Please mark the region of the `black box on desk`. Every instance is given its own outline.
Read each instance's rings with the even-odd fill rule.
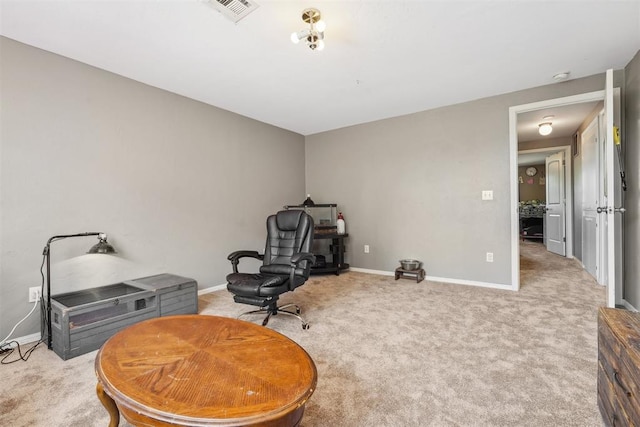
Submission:
[[[193,314],[198,312],[197,291],[197,282],[192,279],[170,274],[160,274],[101,287],[51,296],[52,344],[53,349],[62,359],[66,360],[97,349],[112,335],[128,326],[146,319],[177,314]]]

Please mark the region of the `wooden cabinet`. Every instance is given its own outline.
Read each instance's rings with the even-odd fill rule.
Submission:
[[[606,308],[600,308],[598,316],[598,374],[597,379],[598,405],[604,421],[607,426],[633,426],[640,425],[640,314],[625,310]]]
[[[317,241],[330,239],[328,256],[332,259],[324,265],[320,265],[312,266],[311,270],[311,274],[315,274],[334,273],[335,275],[339,275],[341,271],[349,269],[349,264],[345,262],[345,251],[346,253],[344,239],[348,237],[348,234],[344,234],[340,235],[336,234],[316,233],[313,238]]]

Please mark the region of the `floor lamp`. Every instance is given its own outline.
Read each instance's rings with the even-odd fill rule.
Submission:
[[[50,246],[52,242],[68,238],[90,236],[98,236],[99,242],[90,248],[87,253],[94,254],[111,254],[116,253],[115,249],[107,241],[107,234],[100,232],[87,232],[83,233],[66,235],[59,235],[51,237],[47,242],[43,252],[46,262],[46,288],[47,300],[46,315],[47,337],[47,343],[48,349],[52,349],[52,332],[51,309],[51,285],[50,254]]]

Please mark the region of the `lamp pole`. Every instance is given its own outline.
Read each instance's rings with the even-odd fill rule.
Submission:
[[[48,349],[52,350],[52,339],[51,298],[51,276],[50,247],[51,243],[55,241],[73,237],[100,236],[100,243],[104,243],[108,245],[106,242],[106,234],[99,232],[87,232],[83,233],[64,235],[59,235],[51,237],[47,242],[43,250],[43,256],[45,256],[46,262],[46,282],[47,304],[46,312],[47,322],[47,345]],[[99,245],[95,245],[88,253],[92,253],[93,249]],[[115,252],[112,247],[110,252],[114,252]]]

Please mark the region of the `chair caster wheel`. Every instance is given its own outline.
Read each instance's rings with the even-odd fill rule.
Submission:
[[[308,330],[310,326],[308,323],[304,323],[303,325],[302,323],[302,329],[304,330]]]

